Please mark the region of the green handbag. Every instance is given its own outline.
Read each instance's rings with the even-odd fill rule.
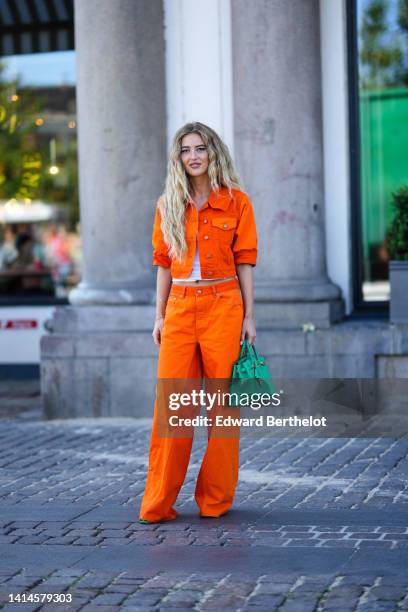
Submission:
[[[248,341],[246,337],[241,348],[240,358],[233,364],[232,378],[231,376],[230,393],[237,395],[232,395],[230,401],[230,406],[238,407],[241,403],[246,406],[249,404],[242,402],[241,393],[250,396],[254,394],[266,393],[271,395],[276,392],[275,386],[273,384],[272,377],[264,357],[258,355],[254,343],[252,346]]]

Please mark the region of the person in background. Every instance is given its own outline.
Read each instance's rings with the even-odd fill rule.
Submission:
[[[18,255],[18,251],[15,244],[15,240],[16,238],[12,228],[6,225],[3,230],[3,241],[0,247],[0,270],[5,270],[17,259]]]

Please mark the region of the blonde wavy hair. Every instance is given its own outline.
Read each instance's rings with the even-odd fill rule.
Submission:
[[[164,239],[169,249],[169,256],[182,261],[187,251],[187,242],[185,236],[185,212],[187,202],[192,199],[192,185],[181,161],[181,144],[184,136],[192,133],[199,134],[207,148],[209,160],[208,171],[211,190],[216,190],[220,187],[226,187],[231,191],[232,187],[243,191],[243,187],[228,149],[226,145],[215,131],[208,126],[200,122],[190,122],[181,127],[175,134],[170,148],[164,192],[160,196],[158,204],[162,218],[161,227]]]

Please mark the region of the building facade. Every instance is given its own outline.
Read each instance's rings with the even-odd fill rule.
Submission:
[[[363,159],[373,159],[375,129],[368,130],[367,143],[361,136],[365,117],[371,117],[370,87],[361,85],[370,65],[361,61],[363,45],[374,44],[365,31],[373,17],[369,0],[256,0],[211,0],[201,4],[183,0],[91,0],[74,4],[81,234],[83,249],[81,281],[71,290],[66,303],[54,307],[41,340],[41,378],[46,416],[151,416],[158,351],[151,338],[155,295],[155,270],[151,262],[151,233],[155,203],[163,188],[168,147],[175,130],[186,121],[199,120],[214,127],[227,142],[255,208],[259,242],[258,264],[254,270],[257,349],[267,357],[273,375],[280,378],[335,377],[343,378],[404,377],[408,376],[408,326],[391,324],[388,319],[387,280],[381,260],[386,198],[377,186],[377,198],[365,199]],[[394,96],[395,82],[381,84],[378,72],[376,94],[383,90]],[[383,185],[370,175],[367,185]]]

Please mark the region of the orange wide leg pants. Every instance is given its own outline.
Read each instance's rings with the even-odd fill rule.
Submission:
[[[213,378],[224,384],[224,391],[228,391],[227,384],[232,373],[233,364],[239,357],[241,347],[240,342],[244,311],[238,278],[226,281],[200,287],[172,285],[167,303],[158,361],[158,379],[183,379],[187,381],[204,377],[207,392]],[[154,522],[174,519],[179,515],[173,507],[186,476],[193,440],[193,433],[187,437],[160,437],[158,402],[156,394],[149,453],[149,464],[145,489],[140,510],[140,518]],[[235,490],[238,481],[239,461],[239,427],[233,426],[234,434],[231,438],[224,434],[212,435],[215,430],[212,426],[207,428],[208,442],[196,483],[195,498],[201,514],[208,516],[219,516],[227,512],[232,504]],[[239,409],[235,409],[234,415],[239,417]]]

